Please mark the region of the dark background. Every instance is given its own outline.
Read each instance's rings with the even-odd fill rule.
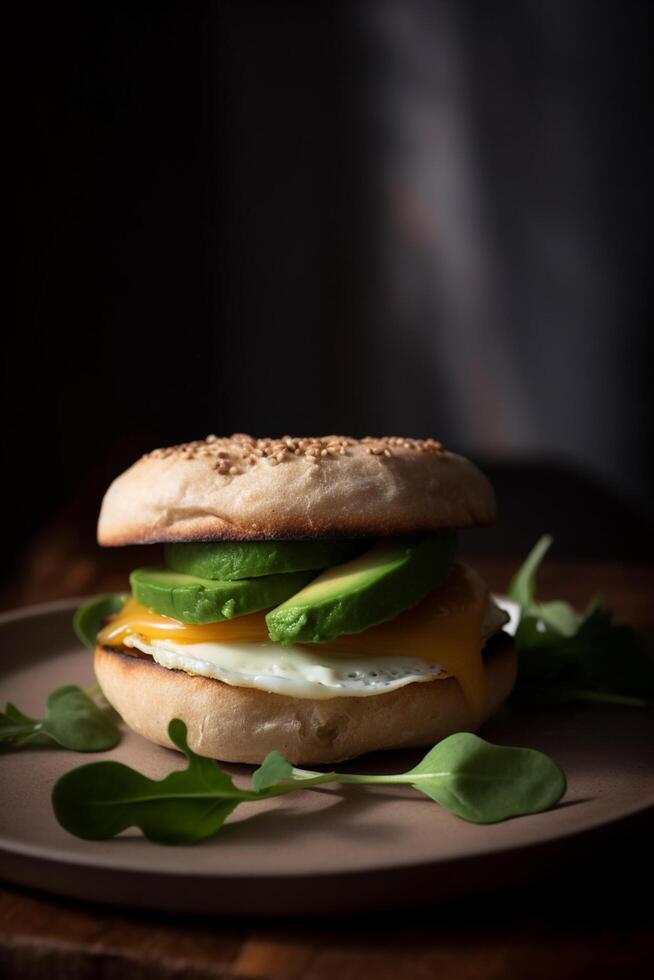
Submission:
[[[3,336],[3,509],[10,564],[45,523],[66,512],[89,539],[102,493],[111,478],[148,448],[218,432],[432,435],[486,463],[497,484],[505,522],[487,541],[511,540],[523,552],[535,530],[556,530],[562,508],[576,508],[581,528],[576,551],[644,554],[651,545],[638,514],[652,508],[652,399],[646,257],[650,197],[645,80],[650,25],[647,4],[586,2],[252,2],[147,2],[16,5],[6,26],[10,54],[5,143],[11,171],[6,193],[18,219],[12,246],[16,307]],[[608,495],[619,495],[633,518],[633,535],[617,539],[601,521]],[[560,474],[575,470],[575,496],[542,468],[555,459]]]

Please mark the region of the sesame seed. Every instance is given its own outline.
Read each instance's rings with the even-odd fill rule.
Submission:
[[[359,440],[348,436],[331,435],[320,437],[294,437],[287,434],[281,438],[256,438],[244,433],[237,433],[229,437],[220,437],[212,433],[203,440],[197,440],[175,446],[155,448],[143,458],[157,460],[173,459],[206,461],[221,473],[232,471],[241,472],[237,464],[252,466],[259,458],[265,458],[273,465],[277,465],[293,456],[306,458],[314,462],[337,455],[346,456],[351,449],[355,453],[362,452],[386,459],[394,455],[394,450],[403,454],[425,454],[439,456],[444,462],[449,458],[440,442],[432,438],[420,439],[399,436],[365,437]],[[225,463],[224,469],[213,462]]]

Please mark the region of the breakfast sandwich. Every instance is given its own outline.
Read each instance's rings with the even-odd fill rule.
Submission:
[[[329,764],[376,750],[431,745],[456,731],[475,731],[507,698],[515,681],[516,659],[512,641],[502,628],[508,617],[492,600],[487,585],[473,569],[456,560],[457,530],[492,524],[496,517],[495,497],[487,479],[469,460],[444,450],[438,441],[393,437],[356,439],[342,436],[258,438],[240,434],[227,438],[215,437],[150,452],[114,481],[105,495],[98,524],[98,541],[103,546],[163,545],[163,562],[135,569],[130,576],[131,593],[118,611],[106,619],[97,637],[94,668],[105,696],[132,729],[158,744],[170,746],[167,723],[178,717],[187,724],[189,745],[200,754],[226,761],[258,764],[274,748],[293,764]]]

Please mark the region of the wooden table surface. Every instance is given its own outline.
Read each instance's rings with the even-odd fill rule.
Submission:
[[[65,980],[120,978],[249,978],[253,980],[344,980],[449,977],[469,980],[630,977],[649,970],[654,953],[653,869],[650,827],[620,838],[618,844],[564,869],[552,868],[548,878],[515,890],[433,908],[361,918],[302,921],[215,920],[130,911],[55,898],[0,884],[0,976]],[[0,596],[3,608],[125,587],[127,571],[142,559],[133,548],[99,553],[85,536],[75,532],[69,515],[46,528],[27,549],[22,566]],[[637,533],[629,553],[574,557],[574,514],[562,559],[548,561],[541,577],[543,598],[567,598],[581,607],[599,591],[620,618],[647,630],[654,629],[653,564]],[[504,589],[516,565],[516,556],[484,554],[474,562],[496,591]],[[613,524],[621,518],[616,509]],[[522,547],[526,552],[533,536]]]

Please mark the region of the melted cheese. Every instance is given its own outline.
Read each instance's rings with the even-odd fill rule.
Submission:
[[[263,611],[223,621],[199,625],[185,624],[174,619],[154,613],[138,603],[132,598],[128,598],[120,613],[113,617],[98,635],[97,640],[100,645],[114,646],[123,645],[128,636],[136,634],[155,640],[167,639],[186,644],[209,642],[264,642],[268,640],[268,632]]]
[[[485,674],[481,655],[482,641],[482,624],[489,600],[488,588],[480,576],[467,566],[456,562],[446,582],[427,596],[419,605],[402,613],[391,621],[371,628],[362,633],[338,637],[329,644],[330,651],[351,655],[401,653],[440,664],[448,674],[456,677],[469,704],[476,708],[483,708],[487,696]]]
[[[468,567],[457,563],[445,583],[431,593],[417,606],[384,623],[357,634],[341,636],[327,644],[307,645],[296,648],[317,662],[325,658],[369,660],[372,669],[373,661],[397,657],[421,661],[428,665],[439,665],[440,671],[431,673],[434,678],[455,676],[469,704],[476,709],[483,708],[487,695],[481,649],[483,640],[482,629],[489,635],[503,624],[496,619],[488,622],[489,599],[488,590],[482,579]],[[226,621],[201,625],[188,625],[152,612],[129,598],[122,609],[98,635],[98,644],[112,646],[125,645],[142,647],[168,640],[169,644],[261,644],[262,656],[265,647],[278,645],[269,644],[264,611]]]

